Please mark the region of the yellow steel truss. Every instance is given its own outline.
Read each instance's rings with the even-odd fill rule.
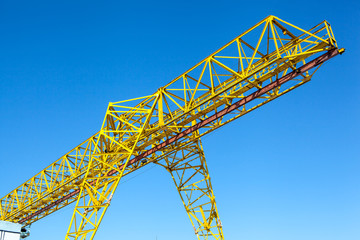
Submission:
[[[222,231],[222,227],[220,219],[218,215],[215,199],[205,158],[200,139],[195,138],[196,132],[195,135],[190,137],[188,143],[179,147],[173,152],[167,155],[160,161],[155,163],[167,168],[165,169],[171,174],[194,229],[196,235],[198,239],[224,239]],[[197,139],[193,143],[191,139]]]
[[[36,175],[3,197],[0,206],[0,219],[28,225],[75,201],[76,207],[65,239],[93,239],[120,180],[124,176],[152,162],[164,166],[171,174],[199,239],[223,239],[222,230],[200,141],[201,137],[288,92],[309,81],[320,65],[328,59],[344,51],[338,48],[330,25],[325,21],[306,31],[274,16],[269,16],[251,28],[151,95],[124,101],[109,103],[101,130],[63,156]]]

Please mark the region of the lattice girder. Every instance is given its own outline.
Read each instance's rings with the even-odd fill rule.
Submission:
[[[325,21],[306,31],[274,16],[269,16],[251,28],[151,95],[119,102],[113,102],[109,104],[101,130],[63,156],[45,169],[0,199],[0,219],[28,225],[76,201],[77,205],[75,213],[80,219],[69,233],[84,231],[78,237],[85,236],[91,232],[92,238],[107,208],[110,197],[122,177],[144,166],[150,162],[157,162],[173,151],[177,151],[181,146],[186,145],[189,140],[183,138],[189,135],[195,140],[193,132],[196,131],[196,138],[201,137],[292,90],[309,81],[320,65],[332,57],[344,51],[339,49],[330,25]],[[94,220],[87,221],[85,216],[91,216]]]

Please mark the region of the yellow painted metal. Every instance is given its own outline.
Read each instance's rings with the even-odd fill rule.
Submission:
[[[184,145],[180,146],[170,154],[167,155],[160,161],[155,162],[164,167],[172,176],[172,177],[191,222],[194,228],[195,233],[198,239],[224,239],[222,229],[222,225],[218,213],[209,173],[205,159],[202,145],[200,139],[196,137],[197,131],[194,135],[189,137],[189,141]]]
[[[224,239],[220,220],[216,207],[215,199],[200,141],[201,137],[290,91],[309,81],[316,70],[303,74],[281,86],[269,91],[257,99],[203,127],[194,133],[167,146],[140,161],[132,161],[133,158],[166,141],[180,132],[200,122],[230,105],[303,65],[308,61],[330,50],[337,48],[337,43],[329,24],[325,21],[306,31],[274,16],[269,16],[239,36],[151,95],[123,101],[109,103],[101,130],[63,156],[36,175],[3,197],[0,206],[0,220],[19,222],[28,225],[71,203],[76,202],[74,213],[65,239],[93,239],[101,221],[110,203],[115,190],[122,177],[150,163],[160,164],[170,171],[197,235],[199,239]],[[192,201],[190,193],[199,194],[201,201]],[[189,176],[193,170],[194,177]]]

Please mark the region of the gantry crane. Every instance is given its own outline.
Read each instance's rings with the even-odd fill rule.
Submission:
[[[338,47],[329,23],[324,21],[307,31],[274,16],[268,16],[193,67],[150,95],[123,101],[109,103],[101,129],[95,134],[2,198],[0,208],[0,219],[28,225],[72,203],[75,207],[65,239],[93,239],[101,221],[112,200],[114,192],[123,177],[151,163],[164,167],[171,175],[194,229],[197,239],[224,239],[222,227],[201,142],[201,137],[310,81],[317,69],[326,61],[345,51]]]

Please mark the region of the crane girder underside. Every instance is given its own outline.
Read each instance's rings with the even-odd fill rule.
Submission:
[[[93,238],[110,203],[114,192],[122,177],[150,163],[155,163],[163,166],[170,172],[193,226],[198,239],[223,239],[222,228],[200,140],[201,137],[298,87],[309,81],[322,63],[342,52],[338,47],[330,25],[325,21],[306,31],[274,16],[269,16],[251,28],[151,95],[119,102],[111,102],[108,107],[101,130],[63,156],[52,164],[1,199],[0,210],[0,219],[28,225],[76,201],[74,213],[65,239],[80,239]],[[184,181],[196,179],[191,177],[183,178],[194,169],[194,175],[204,177],[191,185],[193,194],[190,199]],[[190,200],[198,193],[201,200],[206,199],[203,203]],[[197,165],[192,165],[195,160],[201,163]],[[206,184],[201,188],[196,183]]]

